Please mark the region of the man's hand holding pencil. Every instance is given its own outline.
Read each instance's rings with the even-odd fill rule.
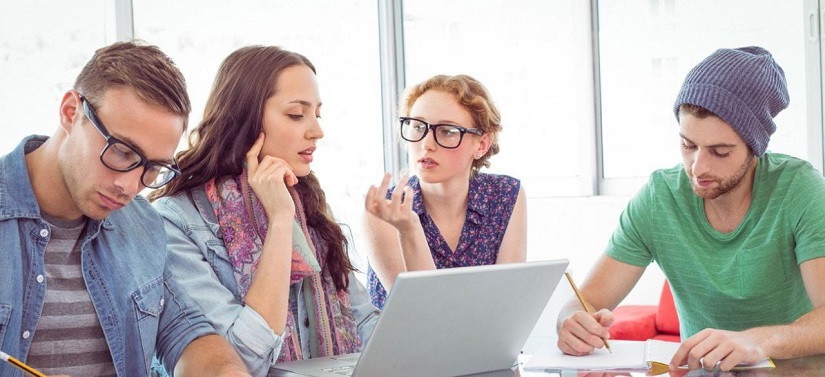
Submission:
[[[612,312],[606,309],[595,311],[579,290],[569,273],[565,273],[568,280],[578,301],[579,305],[563,308],[570,314],[560,317],[565,319],[558,325],[558,347],[564,353],[577,356],[589,355],[595,348],[603,348],[610,349],[608,340],[610,336],[608,329],[614,320]]]

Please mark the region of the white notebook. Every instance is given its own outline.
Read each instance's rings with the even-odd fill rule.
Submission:
[[[605,349],[596,349],[591,354],[584,356],[574,356],[563,354],[555,344],[547,344],[537,350],[523,368],[528,371],[555,371],[565,369],[590,370],[629,370],[640,371],[652,368],[666,368],[673,356],[679,348],[680,343],[655,340],[635,341],[610,340],[611,353]],[[737,366],[734,370],[762,368],[774,368],[772,359],[767,358],[760,363]]]

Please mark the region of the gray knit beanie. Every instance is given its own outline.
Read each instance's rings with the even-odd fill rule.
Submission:
[[[691,70],[686,77],[673,108],[678,122],[681,104],[691,104],[705,108],[726,121],[751,148],[757,157],[761,157],[765,152],[771,135],[775,132],[776,128],[773,118],[790,103],[784,72],[768,51],[760,47],[751,46],[733,49],[718,49]]]

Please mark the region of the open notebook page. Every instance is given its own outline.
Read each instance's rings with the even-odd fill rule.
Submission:
[[[524,366],[525,370],[553,370],[568,369],[591,370],[647,370],[648,366],[645,357],[646,341],[632,341],[610,340],[612,353],[605,349],[596,349],[591,354],[584,356],[573,356],[562,353],[555,344],[547,344],[539,348],[536,352]]]
[[[646,370],[650,367],[650,363],[658,363],[665,368],[679,348],[679,343],[655,340],[639,341],[610,340],[612,353],[604,349],[597,349],[587,356],[574,356],[563,354],[555,344],[547,344],[537,350],[537,351],[525,365],[525,370],[542,370],[540,371],[567,369],[590,370]],[[737,366],[734,370],[762,368],[774,368],[773,361],[769,358],[755,364]]]

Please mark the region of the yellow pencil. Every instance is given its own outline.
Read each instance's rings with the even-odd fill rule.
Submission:
[[[568,271],[564,273],[571,286],[575,294],[581,305],[588,314],[593,315],[595,314],[593,309],[587,302],[577,287]],[[607,339],[603,339],[605,346],[610,353],[613,353],[608,342]]]
[[[38,377],[47,377],[47,376],[17,359],[1,351],[0,352],[0,359],[1,359],[11,364],[25,372],[33,376]]]

